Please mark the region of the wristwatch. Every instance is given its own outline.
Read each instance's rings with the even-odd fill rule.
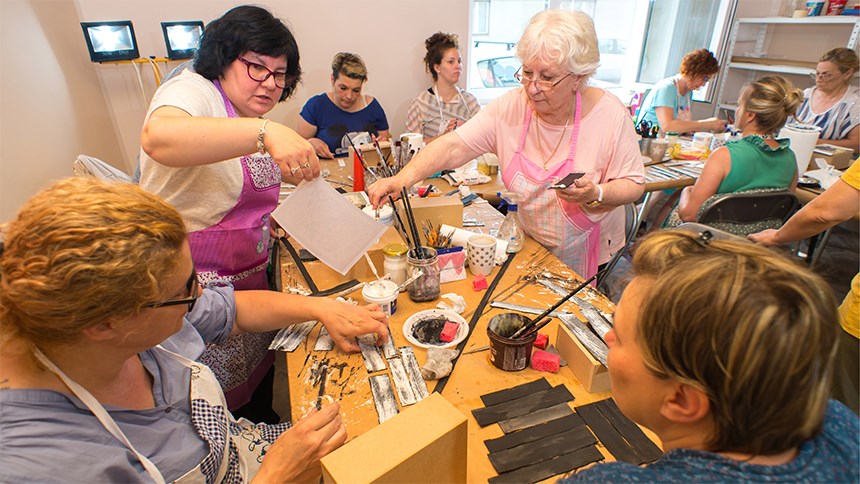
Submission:
[[[598,196],[596,200],[586,203],[587,208],[588,207],[596,207],[600,205],[603,201],[604,192],[603,191],[602,187],[598,184],[596,186],[598,190]]]

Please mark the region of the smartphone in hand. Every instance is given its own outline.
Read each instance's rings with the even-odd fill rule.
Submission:
[[[585,173],[578,172],[574,173],[571,173],[566,176],[552,185],[547,188],[551,189],[565,189],[574,184],[575,181],[585,175],[583,174]]]

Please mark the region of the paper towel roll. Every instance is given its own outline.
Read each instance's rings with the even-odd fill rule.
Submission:
[[[402,133],[399,138],[402,142],[404,137],[408,139],[409,147],[410,150],[415,150],[416,152],[423,147],[424,143],[423,139],[423,135],[419,133]]]
[[[814,148],[818,140],[821,128],[810,125],[792,125],[783,127],[776,137],[781,138],[788,138],[790,141],[790,149],[795,153],[797,165],[797,175],[802,176],[807,171]]]
[[[458,245],[466,248],[468,239],[471,236],[475,235],[477,233],[443,224],[439,233],[447,235],[453,231],[452,239],[451,240],[453,245]],[[502,264],[507,259],[507,255],[506,251],[507,247],[507,241],[496,239],[495,263],[498,265]]]

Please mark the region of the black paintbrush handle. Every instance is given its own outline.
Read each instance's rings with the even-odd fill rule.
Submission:
[[[528,323],[514,333],[510,338],[515,339],[520,338],[525,332],[530,332],[533,327],[535,327],[538,322],[541,321],[590,283],[601,275],[603,271],[600,271],[584,281],[572,291],[565,296],[555,304],[533,319]]]

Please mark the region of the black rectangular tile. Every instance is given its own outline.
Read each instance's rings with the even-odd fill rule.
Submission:
[[[482,403],[487,407],[526,396],[536,392],[550,389],[552,387],[544,377],[537,380],[511,388],[494,392],[481,396]]]
[[[570,451],[596,444],[597,440],[585,426],[580,426],[569,430],[548,436],[543,439],[489,454],[489,459],[497,472],[502,473],[554,458]]]
[[[557,404],[575,399],[568,389],[562,384],[548,390],[543,391],[531,394],[523,397],[480,409],[476,409],[472,411],[473,415],[481,427],[504,420],[528,414],[534,411],[552,406]]]
[[[490,452],[496,452],[534,441],[538,440],[549,435],[562,432],[585,424],[580,416],[576,414],[572,414],[567,416],[542,423],[526,429],[508,434],[498,438],[484,441],[485,445]]]

